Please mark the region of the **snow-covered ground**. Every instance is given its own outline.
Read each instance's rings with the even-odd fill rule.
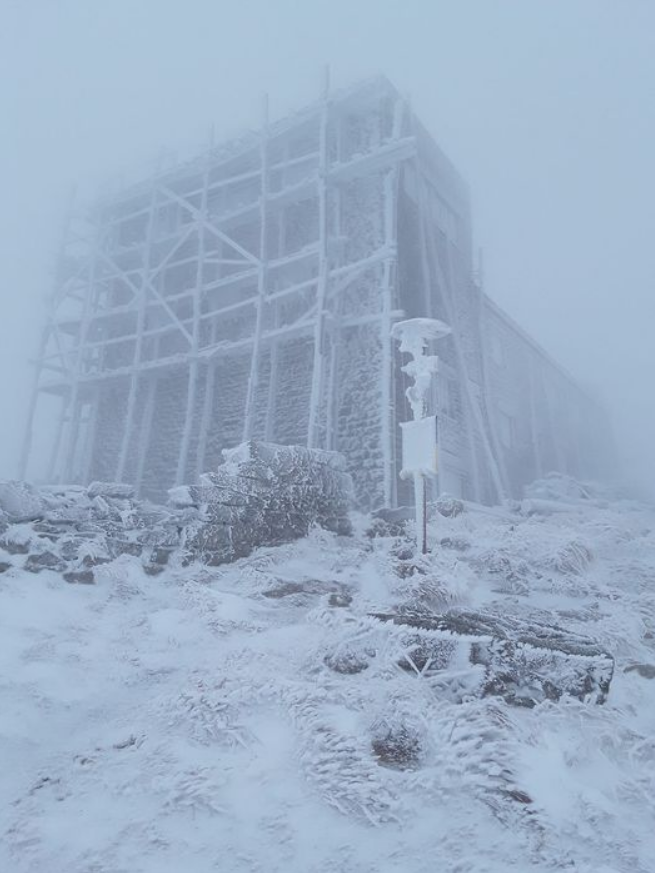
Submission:
[[[96,569],[96,585],[70,585],[52,571],[28,573],[17,556],[0,555],[12,568],[0,574],[0,870],[9,873],[239,873],[249,871],[296,873],[470,873],[567,869],[588,873],[655,871],[655,667],[655,572],[655,510],[631,502],[575,498],[534,504],[540,514],[470,511],[431,522],[431,543],[444,541],[417,575],[399,574],[405,545],[388,537],[369,539],[363,518],[353,539],[318,531],[293,545],[261,551],[221,569],[172,566],[156,578],[145,574],[138,559],[125,556]],[[616,657],[616,669],[608,700],[603,706],[568,699],[519,709],[496,697],[455,699],[446,693],[438,670],[420,675],[398,666],[393,629],[367,615],[415,601],[436,610],[459,603],[508,615],[529,615],[592,637]],[[373,741],[395,724],[408,728],[417,753],[405,769],[386,766],[375,755]]]

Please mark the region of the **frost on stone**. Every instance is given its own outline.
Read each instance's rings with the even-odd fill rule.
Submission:
[[[529,590],[530,569],[526,561],[521,559],[517,560],[509,549],[495,547],[481,552],[474,558],[473,563],[478,572],[486,574],[491,580],[496,590],[517,595],[527,595]]]
[[[559,549],[557,553],[553,556],[552,563],[554,569],[563,574],[571,574],[577,576],[582,576],[590,565],[593,559],[591,551],[585,543],[579,540],[571,540]]]
[[[352,499],[352,481],[345,468],[345,459],[337,453],[294,446],[281,446],[251,441],[224,453],[225,463],[214,472],[204,474],[199,485],[174,490],[171,496],[176,506],[196,506],[199,511],[198,520],[187,529],[185,545],[192,556],[214,565],[248,555],[255,547],[277,545],[304,537],[314,525],[339,534],[348,534],[351,530],[348,514]]]
[[[589,489],[572,477],[562,473],[553,472],[540,479],[536,480],[525,487],[525,497],[529,499],[542,500],[564,500],[568,501],[589,500],[592,496]]]
[[[448,683],[448,670],[453,666],[458,675],[468,660],[470,668],[483,667],[484,679],[477,690],[480,696],[495,695],[514,705],[532,707],[545,700],[558,700],[564,696],[599,703],[605,702],[614,670],[614,659],[591,639],[564,630],[560,627],[492,614],[453,610],[442,615],[431,615],[424,613],[375,614],[376,618],[413,631],[405,640],[406,650],[403,658],[418,673],[422,674],[430,670],[442,673],[441,680]]]
[[[94,481],[87,488],[87,494],[92,499],[99,497],[103,498],[107,498],[128,500],[133,498],[135,494],[134,486],[129,484]]]
[[[422,751],[422,739],[420,733],[411,722],[404,720],[395,720],[384,718],[372,726],[372,749],[375,756],[381,765],[400,770],[417,768],[421,764]]]
[[[132,500],[123,486],[85,489],[73,486],[43,488],[37,490],[28,485],[16,487],[22,483],[11,483],[11,488],[4,491],[5,495],[10,494],[13,518],[31,516],[30,520],[22,523],[8,523],[4,533],[0,530],[0,548],[16,556],[25,555],[24,569],[36,573],[47,571],[60,573],[66,582],[93,584],[95,568],[125,554],[161,563],[163,551],[179,547],[181,526],[187,521],[186,516]]]
[[[10,480],[0,481],[0,524],[3,516],[10,522],[15,523],[32,521],[41,517],[46,509],[43,498],[35,488],[24,482]]]
[[[197,559],[213,567],[249,554],[259,546],[280,545],[306,536],[314,525],[343,535],[351,532],[349,516],[353,487],[342,456],[332,452],[248,442],[226,454],[225,463],[216,472],[203,475],[201,485],[180,486],[172,490],[167,508],[134,499],[132,486],[119,483],[95,482],[86,488],[67,486],[39,489],[21,482],[0,482],[0,548],[11,554],[28,555],[25,568],[35,574],[47,570],[62,573],[65,581],[88,584],[93,582],[95,566],[128,555],[139,559],[149,575],[160,575],[173,556],[188,563]]]

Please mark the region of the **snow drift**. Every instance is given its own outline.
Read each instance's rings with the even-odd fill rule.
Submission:
[[[94,585],[68,585],[58,565],[29,572],[35,537],[58,559],[70,533],[50,540],[67,525],[54,517],[5,521],[0,577],[3,708],[0,734],[4,755],[1,816],[3,870],[77,873],[198,870],[299,871],[514,871],[572,869],[593,873],[652,871],[655,774],[653,671],[655,660],[655,510],[593,494],[547,497],[561,507],[559,512],[466,509],[430,520],[431,555],[417,559],[404,526],[356,517],[352,535],[312,527],[308,536],[213,567],[186,559],[180,546],[144,545],[127,529],[139,515],[127,497],[97,493],[80,514],[80,495],[65,508],[86,548]],[[524,647],[526,671],[520,678],[507,669],[508,651]],[[154,548],[171,548],[156,575],[149,574]],[[545,683],[545,671],[572,684],[556,692]],[[98,553],[112,541],[137,547]],[[36,499],[52,505],[53,493],[33,492]],[[102,500],[112,510],[101,523]],[[162,521],[151,507],[153,530]],[[113,535],[98,540],[103,524]]]

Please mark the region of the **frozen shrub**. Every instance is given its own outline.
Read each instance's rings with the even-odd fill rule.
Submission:
[[[281,446],[251,441],[224,453],[225,462],[216,472],[204,474],[200,485],[188,487],[182,496],[177,488],[174,497],[178,504],[182,497],[201,511],[198,521],[187,530],[186,547],[192,555],[210,564],[217,564],[249,555],[255,547],[277,545],[306,536],[314,525],[339,534],[351,534],[351,527],[348,515],[352,497],[352,481],[345,469],[345,459],[337,453],[296,446]]]
[[[566,575],[569,574],[579,576],[583,574],[590,564],[593,556],[589,548],[582,542],[576,540],[570,542],[560,549],[556,555],[552,558],[552,566],[559,572]]]
[[[465,508],[463,501],[446,494],[442,494],[434,504],[436,511],[441,515],[445,517],[452,518],[459,516],[464,512]]]
[[[373,737],[371,743],[372,750],[379,763],[383,766],[401,770],[416,769],[420,764],[422,753],[422,745],[420,736],[417,730],[405,720],[394,721],[383,719],[374,725],[372,729]]]

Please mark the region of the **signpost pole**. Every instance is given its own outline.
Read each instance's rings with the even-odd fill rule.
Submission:
[[[413,478],[417,540],[417,547],[423,555],[427,553],[427,489],[426,476],[437,476],[437,416],[426,418],[426,396],[438,367],[438,356],[425,354],[428,341],[438,339],[450,334],[451,328],[436,319],[418,318],[395,323],[391,332],[392,337],[400,342],[400,352],[411,354],[411,359],[401,368],[414,382],[405,391],[412,410],[413,421],[401,423],[403,438],[403,462],[400,478]]]

